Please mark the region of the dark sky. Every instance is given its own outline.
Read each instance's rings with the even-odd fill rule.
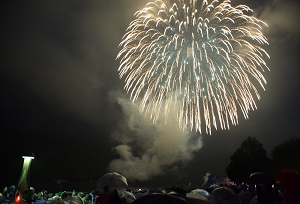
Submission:
[[[248,136],[255,136],[269,153],[272,147],[292,137],[300,137],[298,130],[300,125],[299,112],[300,69],[299,46],[300,29],[299,25],[300,5],[299,0],[232,0],[232,5],[245,4],[254,9],[254,14],[270,26],[263,31],[271,44],[265,48],[271,57],[266,61],[271,71],[264,73],[267,83],[265,91],[258,87],[261,97],[257,104],[258,109],[250,112],[248,121],[239,115],[239,126],[231,126],[230,130],[213,130],[211,135],[180,131],[173,127],[159,123],[154,125],[138,113],[137,107],[129,101],[128,96],[123,90],[124,80],[119,78],[118,71],[119,61],[114,59],[119,51],[118,45],[129,23],[134,19],[133,14],[145,5],[146,0],[103,0],[25,1],[17,0],[13,1],[3,0],[1,4],[1,68],[0,72],[1,94],[0,113],[1,124],[0,131],[1,157],[2,161],[0,179],[0,187],[17,183],[22,167],[22,154],[27,151],[33,152],[36,158],[31,165],[31,180],[48,181],[52,179],[58,179],[95,181],[107,172],[116,171],[126,176],[131,184],[137,181],[175,183],[191,182],[201,184],[206,172],[224,175],[232,154]]]

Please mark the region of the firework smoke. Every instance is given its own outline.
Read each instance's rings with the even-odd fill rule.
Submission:
[[[122,108],[125,115],[118,125],[117,130],[111,135],[116,141],[123,143],[114,148],[120,158],[112,161],[109,165],[109,170],[122,173],[128,179],[131,181],[139,180],[140,181],[146,181],[154,176],[162,175],[166,172],[175,173],[179,166],[183,166],[193,158],[193,154],[202,147],[202,141],[200,136],[193,137],[190,132],[180,130],[177,125],[175,126],[170,122],[166,125],[162,122],[152,123],[149,118],[139,114],[138,105],[122,98],[118,97],[117,99]],[[169,171],[165,171],[167,167]]]

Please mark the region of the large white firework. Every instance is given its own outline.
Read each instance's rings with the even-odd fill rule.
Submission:
[[[216,128],[229,129],[230,124],[238,125],[238,112],[241,112],[247,120],[249,110],[256,109],[255,97],[260,100],[260,96],[254,84],[259,84],[263,89],[266,82],[262,72],[269,69],[264,61],[264,57],[269,57],[267,53],[261,46],[268,43],[262,31],[262,26],[267,26],[264,22],[250,15],[252,11],[247,5],[232,7],[229,0],[220,1],[216,0],[165,0],[167,1],[158,0],[149,3],[142,9],[135,13],[136,18],[131,22],[120,44],[121,50],[116,58],[121,58],[119,69],[120,78],[125,77],[125,90],[131,93],[131,98],[134,102],[141,97],[140,112],[150,112],[154,122],[158,119],[160,111],[164,110],[167,116],[170,111],[170,103],[176,103],[176,111],[180,127],[194,129],[201,133],[201,129],[205,127],[207,133],[211,134],[212,125]]]

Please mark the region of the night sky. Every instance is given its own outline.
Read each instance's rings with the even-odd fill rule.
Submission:
[[[269,25],[264,31],[270,45],[265,47],[271,58],[265,60],[270,70],[264,73],[267,82],[265,91],[257,87],[262,99],[257,104],[258,109],[250,112],[248,121],[239,114],[239,126],[231,126],[230,130],[213,130],[211,135],[183,131],[159,121],[156,125],[138,113],[138,107],[130,102],[129,97],[123,89],[125,79],[119,79],[117,55],[120,49],[118,46],[128,25],[134,18],[133,14],[146,4],[147,0],[97,0],[33,1],[17,0],[13,1],[5,0],[1,2],[1,48],[0,91],[1,99],[0,112],[1,126],[0,131],[1,161],[0,187],[17,183],[22,169],[22,153],[30,151],[35,155],[31,168],[31,181],[47,182],[56,179],[63,179],[71,181],[95,181],[107,172],[116,171],[127,177],[129,185],[139,181],[166,184],[196,183],[201,185],[206,172],[224,175],[232,154],[248,136],[257,137],[269,154],[273,146],[293,137],[300,137],[298,130],[300,126],[299,92],[300,60],[299,54],[300,36],[300,4],[298,0],[232,0],[232,5],[245,4],[254,10],[254,15]]]

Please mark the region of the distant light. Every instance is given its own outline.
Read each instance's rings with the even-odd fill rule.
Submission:
[[[20,195],[18,195],[16,199],[17,202],[21,201],[20,200]]]
[[[34,157],[32,156],[22,156],[22,158],[27,159],[34,159]]]
[[[31,152],[25,152],[27,153],[23,154],[22,158],[27,159],[34,159],[34,154]]]

